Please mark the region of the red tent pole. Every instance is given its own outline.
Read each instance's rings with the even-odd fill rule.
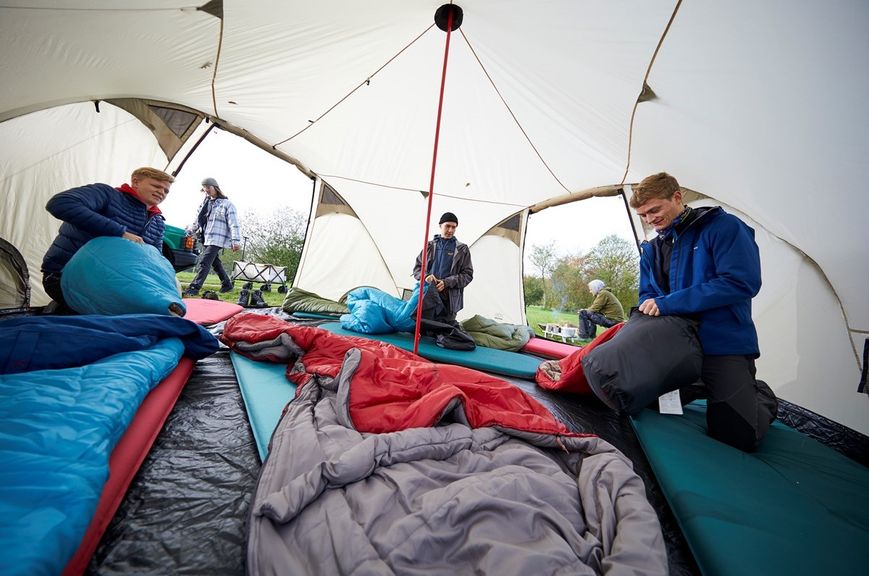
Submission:
[[[416,317],[416,325],[414,333],[414,340],[413,353],[418,355],[418,348],[423,305],[423,299],[426,273],[427,269],[427,248],[429,232],[429,227],[433,198],[441,119],[442,115],[444,90],[446,77],[450,42],[453,20],[454,10],[448,8],[447,14],[446,39],[439,98],[434,142],[434,146],[425,226],[424,240],[422,250],[421,266]]]

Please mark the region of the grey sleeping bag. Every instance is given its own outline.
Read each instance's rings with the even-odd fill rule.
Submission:
[[[646,497],[644,486],[626,458],[608,443],[596,437],[567,437],[493,428],[468,428],[461,403],[446,410],[440,425],[379,434],[357,433],[349,417],[348,399],[359,363],[359,351],[351,348],[336,379],[316,377],[299,389],[299,395],[288,405],[272,439],[251,510],[247,560],[249,574],[383,575],[387,574],[436,575],[488,574],[492,575],[667,574],[667,560],[659,522]]]

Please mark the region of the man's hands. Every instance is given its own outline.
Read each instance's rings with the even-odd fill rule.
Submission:
[[[654,298],[650,298],[642,302],[639,307],[639,311],[647,315],[654,316],[660,316],[660,311],[656,303]]]
[[[143,238],[137,235],[125,231],[121,237],[125,239],[131,241],[135,243],[142,244],[144,243]]]
[[[445,284],[442,279],[438,279],[433,275],[430,274],[425,278],[426,282],[434,282],[438,292],[442,292],[445,288]]]
[[[234,252],[238,252],[236,251],[240,250],[240,245],[236,243],[232,243],[231,248],[231,250]]]

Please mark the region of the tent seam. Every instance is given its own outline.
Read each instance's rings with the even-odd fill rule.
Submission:
[[[541,154],[509,105],[485,67],[462,29],[458,29],[471,52],[481,69],[514,121],[516,125],[522,133],[528,143],[546,169],[552,176],[555,180],[566,192],[570,193],[571,191],[558,177],[542,156]]]
[[[681,6],[682,0],[677,0],[676,5],[654,51],[644,76],[640,92],[633,106],[629,125],[627,155],[625,170],[621,180],[620,185],[624,185],[630,169],[633,139],[633,132],[636,114],[637,109],[641,101],[642,96],[645,91],[650,74],[658,54]]]
[[[322,119],[362,87],[370,84],[371,79],[379,73],[415,43],[430,30],[436,25],[433,23],[389,59],[376,70],[362,81],[349,92],[314,120],[309,120],[308,125],[287,138],[272,145],[273,148],[286,143],[298,136],[304,132]]]

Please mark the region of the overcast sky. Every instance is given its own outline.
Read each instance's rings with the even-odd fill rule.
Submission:
[[[188,161],[172,186],[170,194],[160,206],[169,224],[184,227],[195,220],[196,210],[203,197],[200,182],[205,177],[215,177],[223,191],[235,205],[242,216],[250,212],[265,214],[281,207],[289,207],[307,216],[309,212],[314,183],[293,166],[263,151],[232,134],[215,129],[202,143]],[[526,239],[526,271],[536,271],[527,259],[532,246],[554,242],[558,256],[589,252],[605,235],[616,234],[633,243],[633,236],[621,197],[608,198],[596,198],[545,210],[530,217]]]

